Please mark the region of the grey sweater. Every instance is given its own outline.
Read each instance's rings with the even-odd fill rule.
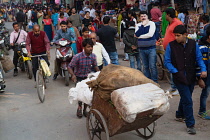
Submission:
[[[69,18],[70,21],[72,21],[73,26],[78,27],[82,25],[82,20],[81,22],[80,15],[78,14],[74,15],[71,15]]]

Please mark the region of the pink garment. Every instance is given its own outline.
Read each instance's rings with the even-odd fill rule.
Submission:
[[[58,20],[61,24],[62,21],[67,21],[67,18],[65,16],[63,19],[59,18]]]
[[[26,41],[27,34],[24,30],[20,30],[20,35],[16,43],[20,44],[21,43]],[[10,43],[14,43],[16,40],[18,36],[19,32],[13,31],[10,35]]]
[[[50,19],[43,19],[44,25],[51,25],[52,24],[52,20]]]
[[[158,22],[161,20],[159,19],[162,15],[162,13],[160,9],[158,8],[152,8],[150,12],[151,13],[152,21],[154,22]]]
[[[56,4],[60,4],[60,0],[55,0],[55,2]]]

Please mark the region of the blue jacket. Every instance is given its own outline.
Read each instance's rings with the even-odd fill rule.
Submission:
[[[209,55],[210,57],[210,48],[209,50],[210,46],[210,42],[209,44],[206,40],[208,39],[205,37],[201,38],[201,39],[199,43],[199,48],[201,53],[203,57],[203,61],[206,66],[207,70],[207,73],[210,73],[210,68],[207,66],[210,66],[209,64],[210,62]],[[201,72],[201,68],[199,67],[197,67],[197,69],[196,76],[200,76]]]
[[[63,29],[58,30],[56,33],[55,37],[54,37],[52,42],[55,42],[62,38],[64,38],[71,41],[76,41],[76,35],[75,34],[71,29],[67,28],[67,29],[64,33],[64,31],[61,30]]]

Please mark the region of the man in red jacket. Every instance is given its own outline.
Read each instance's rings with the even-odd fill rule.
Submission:
[[[29,57],[30,56],[46,54],[46,52],[49,57],[50,53],[50,42],[45,32],[44,31],[40,31],[40,26],[38,25],[34,25],[33,30],[34,31],[29,32],[26,39],[26,48],[28,52]],[[36,72],[38,69],[38,58],[36,57],[32,57],[32,63],[34,78],[36,82]],[[48,64],[49,66],[48,57],[46,56],[42,56],[42,57]]]

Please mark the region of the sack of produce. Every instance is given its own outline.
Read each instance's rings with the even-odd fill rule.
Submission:
[[[13,63],[9,57],[8,56],[4,56],[2,60],[1,61],[3,69],[5,73],[9,72],[9,71],[14,69],[15,67]]]
[[[146,83],[148,84],[145,84],[129,87],[119,89],[112,92],[111,96],[111,100],[116,108],[118,112],[125,121],[131,123],[135,121],[137,114],[150,110],[154,109],[154,112],[150,115],[162,115],[166,113],[169,109],[169,104],[168,97],[162,89],[155,85],[150,83]]]
[[[87,83],[92,90],[98,94],[103,99],[107,101],[111,99],[111,93],[115,90],[121,88],[133,86],[143,84],[149,83],[153,83],[155,85],[159,86],[158,84],[144,76],[144,74],[138,70],[131,68],[117,65],[109,64],[109,65],[103,68],[98,77],[96,80],[94,80],[87,82]]]

